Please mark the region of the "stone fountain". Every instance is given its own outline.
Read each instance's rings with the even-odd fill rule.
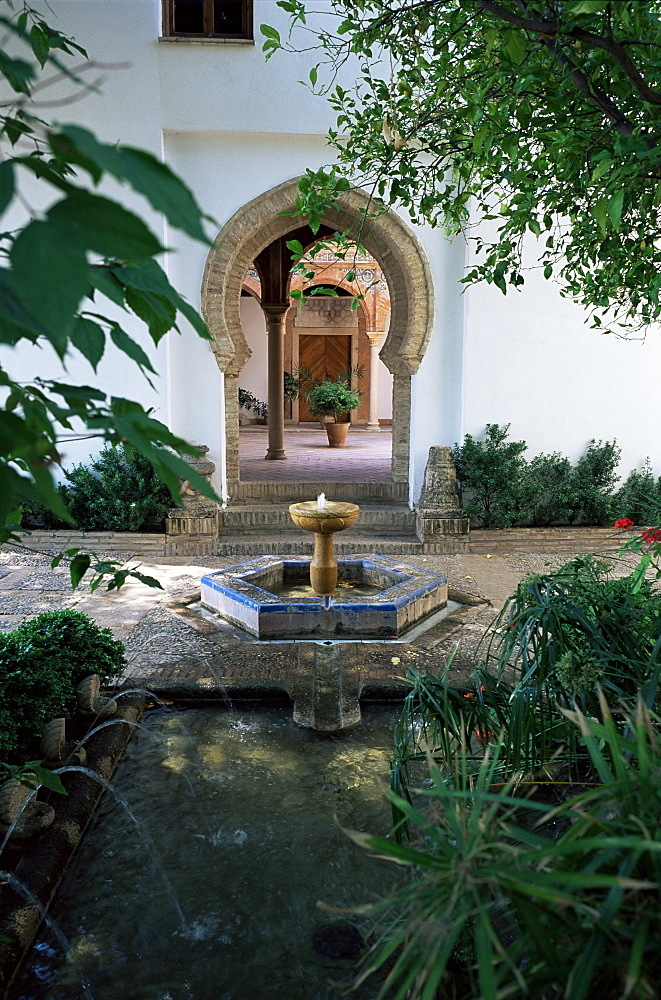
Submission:
[[[338,579],[338,567],[333,548],[333,534],[356,523],[359,513],[359,507],[351,502],[328,502],[322,492],[316,502],[312,501],[291,504],[289,508],[290,515],[295,524],[302,529],[314,532],[315,544],[313,557],[310,563],[310,583],[315,594],[326,597],[333,595],[337,587]]]
[[[360,508],[355,504],[326,500],[323,494],[315,501],[298,502],[288,508],[296,525],[315,534],[314,555],[266,555],[201,578],[201,605],[256,637],[257,641],[288,640],[298,644],[300,672],[294,692],[294,718],[304,726],[331,731],[351,725],[360,720],[359,696],[361,687],[360,677],[346,675],[342,667],[341,642],[394,639],[405,635],[412,627],[448,604],[448,583],[444,576],[373,552],[334,556],[333,535],[357,522]]]

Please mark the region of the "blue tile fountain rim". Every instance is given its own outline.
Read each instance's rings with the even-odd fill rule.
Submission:
[[[299,598],[294,601],[284,602],[271,592],[249,582],[249,577],[255,577],[280,564],[292,568],[309,565],[311,557],[273,554],[256,558],[203,577],[202,584],[240,604],[261,614],[276,614],[304,612],[323,607],[323,597]],[[372,610],[376,604],[383,613],[400,610],[413,601],[433,592],[446,582],[446,578],[439,574],[381,556],[376,557],[371,554],[354,554],[337,557],[338,564],[353,564],[385,573],[398,581],[391,586],[384,588],[379,594],[347,600],[342,597],[333,598],[333,606],[339,605],[347,611],[358,613]],[[396,593],[414,580],[417,585],[404,593]],[[231,583],[220,582],[216,577],[224,577],[233,574]]]

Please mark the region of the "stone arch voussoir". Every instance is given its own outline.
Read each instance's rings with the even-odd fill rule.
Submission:
[[[417,371],[429,341],[433,319],[433,291],[430,269],[423,248],[410,228],[391,210],[365,219],[365,211],[370,209],[369,196],[359,188],[338,197],[339,208],[328,210],[323,217],[323,223],[338,231],[353,230],[379,263],[388,283],[391,302],[391,317],[389,334],[381,351],[382,360],[394,375],[413,375]],[[212,338],[212,348],[221,371],[229,375],[238,375],[251,355],[240,322],[240,298],[242,283],[246,270],[262,250],[296,226],[292,217],[279,214],[293,209],[299,180],[294,178],[257,197],[237,211],[218,233],[206,262],[201,293],[202,311]]]

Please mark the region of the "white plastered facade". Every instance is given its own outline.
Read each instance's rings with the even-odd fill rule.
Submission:
[[[658,475],[661,471],[661,448],[659,444],[661,331],[641,343],[608,338],[591,329],[584,313],[534,270],[528,273],[524,291],[504,296],[492,286],[461,286],[470,253],[461,238],[449,242],[440,231],[413,226],[405,219],[423,250],[432,277],[434,310],[431,334],[418,369],[411,377],[410,450],[409,478],[411,502],[418,498],[429,446],[458,442],[466,432],[481,436],[487,422],[511,425],[511,437],[526,440],[531,454],[558,450],[576,460],[591,438],[619,440],[624,474],[649,456]],[[103,140],[140,146],[163,158],[182,176],[216,226],[209,226],[210,239],[245,205],[305,171],[333,159],[324,137],[333,117],[328,105],[297,83],[309,73],[309,56],[279,54],[266,63],[258,43],[206,43],[161,41],[161,0],[58,0],[44,13],[59,29],[73,35],[94,61],[129,65],[104,71],[101,92],[55,112],[54,117],[85,124]],[[108,391],[142,400],[177,432],[192,442],[206,444],[218,470],[216,486],[222,490],[225,440],[223,378],[209,346],[183,323],[181,335],[171,334],[157,350],[151,346],[139,323],[123,315],[124,326],[149,352],[158,374],[154,390],[110,347],[99,368],[98,382]],[[177,289],[198,308],[208,248],[166,228],[139,197],[114,184],[107,188],[144,216],[171,250],[164,265]],[[255,0],[255,36],[262,21],[287,31],[287,18],[273,0]],[[22,352],[11,359],[12,371],[25,378],[35,375],[35,352]],[[80,357],[67,361],[68,377],[94,385],[95,376]],[[38,374],[47,377],[58,375],[57,359],[37,351]],[[65,449],[65,464],[84,460],[93,448],[86,441]]]

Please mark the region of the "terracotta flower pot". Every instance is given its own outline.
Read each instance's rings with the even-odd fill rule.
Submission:
[[[340,423],[332,422],[325,424],[330,447],[342,447],[345,445],[347,433],[350,426],[350,422],[344,422]]]

